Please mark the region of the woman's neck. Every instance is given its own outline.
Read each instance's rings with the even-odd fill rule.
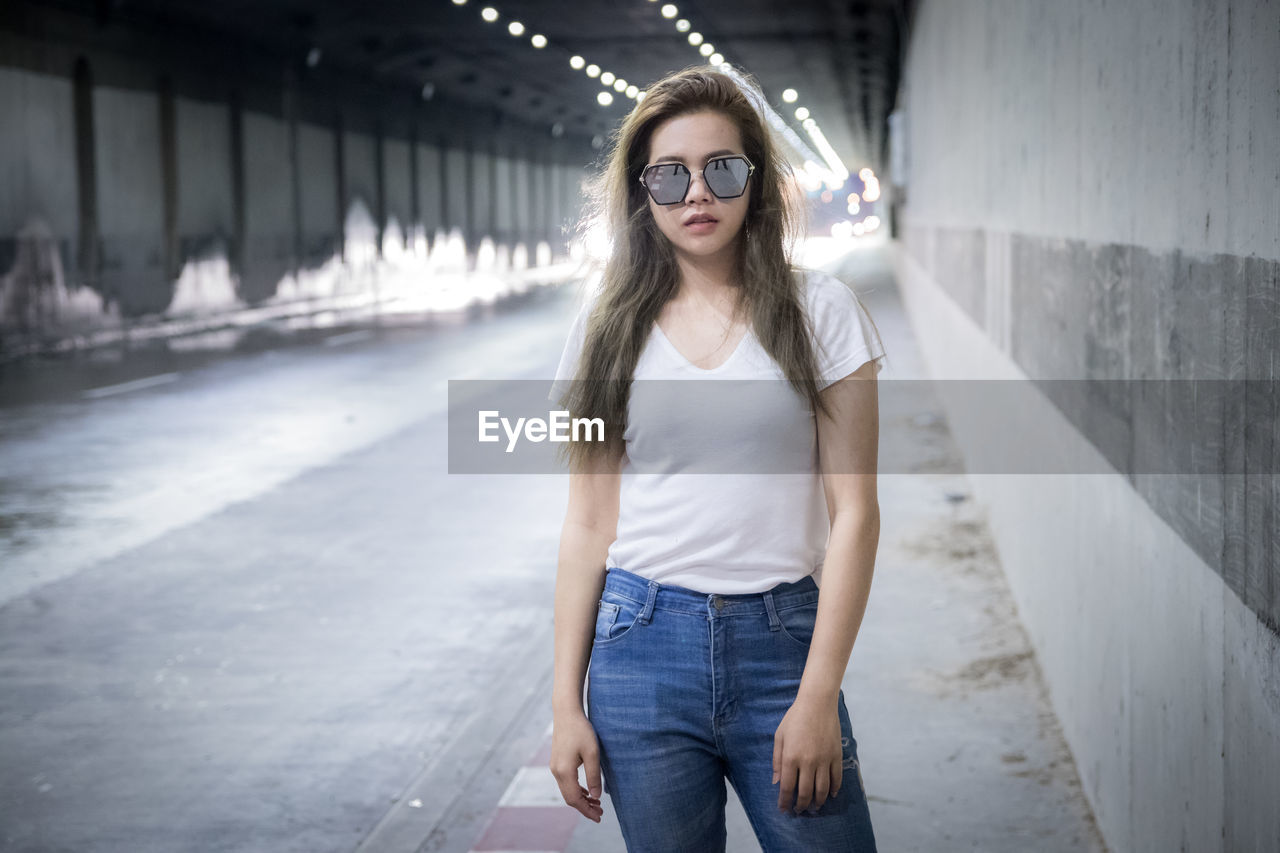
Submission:
[[[679,273],[679,287],[677,298],[695,297],[708,304],[719,304],[725,297],[725,291],[730,288],[736,288],[735,256],[732,244],[714,256],[692,257],[677,254],[676,260]]]

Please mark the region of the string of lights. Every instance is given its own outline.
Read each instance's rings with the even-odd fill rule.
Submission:
[[[801,171],[808,182],[836,191],[844,187],[850,176],[850,172],[822,132],[817,121],[806,106],[797,106],[793,112],[819,153],[807,145],[766,99],[755,97],[756,105],[774,130],[787,142],[804,165]],[[568,61],[570,68],[600,82],[603,88],[595,97],[599,106],[608,107],[614,103],[614,93],[640,102],[646,93],[636,85],[578,54],[572,54]],[[685,17],[680,17],[679,7],[672,3],[665,3],[658,8],[663,19],[674,20],[675,30],[684,35],[688,44],[710,64],[744,84],[745,80],[719,50]],[[502,16],[494,6],[484,6],[479,13],[486,23],[497,24]],[[523,21],[509,20],[506,28],[513,37],[522,38],[527,29]],[[544,50],[550,44],[545,35],[535,32],[528,37],[531,47]],[[800,97],[795,89],[787,88],[780,95],[786,104],[795,103]],[[455,6],[466,6],[470,0],[451,0]],[[743,89],[751,96],[752,87],[743,85]]]

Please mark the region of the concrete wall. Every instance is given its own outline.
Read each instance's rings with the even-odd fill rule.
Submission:
[[[178,226],[183,257],[200,256],[216,239],[223,251],[234,230],[232,182],[230,159],[230,120],[228,106],[224,103],[199,102],[179,97],[175,103],[176,119],[176,150],[178,169]]]
[[[529,214],[530,206],[529,194],[530,188],[530,167],[528,162],[522,159],[516,159],[513,164],[512,175],[512,183],[510,189],[510,203],[513,210],[514,230],[513,243],[522,242],[527,242],[531,223]]]
[[[492,154],[476,150],[472,155],[473,196],[476,209],[475,222],[480,239],[494,236],[496,207],[500,202],[501,192],[496,198],[493,176]]]
[[[301,124],[298,133],[298,154],[300,181],[300,207],[303,259],[307,264],[318,264],[336,252],[339,241],[339,234],[338,189],[335,175],[336,139],[332,128]]]
[[[246,200],[245,269],[242,274],[240,296],[252,304],[274,295],[277,281],[292,267],[294,217],[292,195],[292,168],[288,127],[282,119],[246,112],[243,123],[244,135]]]
[[[376,140],[370,135],[345,129],[343,142],[345,173],[346,181],[345,188],[348,204],[357,199],[361,200],[372,214],[376,213],[377,195],[377,178],[375,154]]]
[[[1280,257],[1280,137],[1277,133],[1277,3],[1258,0],[1207,3],[1150,1],[1120,4],[1080,0],[1058,3],[985,0],[960,4],[923,3],[912,37],[910,67],[910,205],[932,225],[966,228],[979,223],[987,229],[1103,243],[1138,245],[1151,250]],[[947,81],[946,70],[965,71]]]
[[[428,238],[434,240],[436,231],[445,227],[442,189],[440,172],[441,166],[441,155],[439,147],[420,143],[417,147],[418,167],[418,182],[422,221]]]
[[[1063,429],[1118,468],[1116,475],[974,477],[989,508],[1004,565],[1101,827],[1114,850],[1280,850],[1280,574],[1280,445],[1274,435],[1280,403],[1267,386],[1228,385],[1222,408],[1203,422],[1177,412],[1145,411],[1126,379],[1279,379],[1280,325],[1280,9],[1275,2],[967,2],[924,1],[913,25],[900,107],[905,115],[906,186],[901,189],[900,282],[932,369],[938,378],[1085,378],[1109,381],[1095,397],[1059,410]],[[1168,476],[1135,473],[1134,447],[1152,448],[1151,430],[1192,447],[1227,473]],[[971,453],[998,440],[990,423],[970,423],[959,405],[952,428]]]
[[[510,158],[500,155],[495,158],[494,172],[495,176],[495,186],[503,188],[498,194],[497,207],[497,219],[495,225],[495,237],[500,241],[514,240],[516,224],[513,183],[515,179],[514,163]]]
[[[5,129],[0,135],[0,241],[17,233],[32,216],[46,220],[56,233],[70,239],[76,235],[76,176],[74,168],[74,133],[71,80],[31,73],[20,69],[0,68],[0,116]],[[0,247],[0,268],[6,268],[13,256]]]
[[[172,292],[163,267],[163,195],[160,163],[159,108],[155,94],[100,87],[93,92],[97,189],[102,265],[99,278],[104,293],[127,315],[161,311],[167,306]]]
[[[439,229],[467,231],[472,252],[484,236],[515,238],[515,216],[524,216],[522,239],[530,237],[529,186],[494,185],[489,165],[494,144],[537,135],[520,120],[437,97],[406,112],[406,92],[341,77],[335,70],[281,72],[276,58],[260,56],[247,44],[215,50],[214,34],[129,31],[126,21],[104,30],[91,11],[26,3],[19,14],[0,16],[0,255],[0,355],[60,347],[70,337],[173,311],[214,313],[281,295],[291,299],[323,284],[289,275],[323,267],[352,241],[377,251],[370,232],[393,218],[407,238],[420,226],[432,240]],[[579,172],[591,157],[586,137],[565,138],[545,148],[566,172]],[[511,222],[505,235],[496,234],[499,211]],[[368,285],[373,267],[365,267],[359,280]]]
[[[386,211],[388,218],[394,217],[399,224],[402,240],[408,236],[406,232],[412,222],[411,211],[411,199],[412,191],[409,141],[400,139],[389,138],[384,141],[384,189],[386,200]]]

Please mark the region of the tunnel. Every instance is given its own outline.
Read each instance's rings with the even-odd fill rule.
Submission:
[[[1273,0],[973,0],[615,1],[6,0],[0,21],[0,840],[21,851],[551,851],[693,850],[1280,851],[1280,127],[1280,5]],[[807,826],[834,826],[845,808],[866,809],[876,841],[808,842],[775,824],[726,745],[754,706],[741,614],[760,597],[758,634],[793,654],[802,698],[831,671],[823,738],[843,785]],[[726,112],[686,110],[644,126],[651,151],[620,154],[676,74],[713,75],[749,108],[768,143],[752,162],[750,133],[691,164],[675,119]],[[562,684],[595,620],[590,667],[650,664],[654,678],[593,668],[599,700],[629,684],[638,704],[597,716],[605,783],[584,763],[581,801],[556,769],[585,717],[566,713]],[[698,752],[727,762],[708,789],[675,772],[653,789],[649,816],[619,808],[640,795],[608,720],[642,740],[651,776],[691,695],[712,711]],[[620,501],[583,486],[554,446],[576,410],[628,415]],[[737,288],[694,285],[737,208],[745,224],[726,246],[757,263],[777,240],[790,278],[723,259]],[[679,641],[704,653],[709,681],[687,692],[659,638],[676,641],[676,612],[701,621]],[[798,379],[800,330],[849,350],[815,358],[816,386]],[[858,452],[873,465],[874,500],[855,500],[843,466]],[[792,572],[779,531],[793,521],[811,548]],[[790,406],[842,399],[843,428]],[[734,289],[755,299],[746,320],[711,303]],[[566,617],[591,563],[590,617]],[[622,380],[621,388],[561,394],[581,378]],[[798,213],[796,232],[771,232],[783,206]],[[711,567],[736,548],[739,575]]]

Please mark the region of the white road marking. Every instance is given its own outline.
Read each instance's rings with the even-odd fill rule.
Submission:
[[[122,383],[87,390],[82,393],[85,398],[95,399],[172,382],[180,377],[180,373],[174,372],[162,374]]]
[[[324,346],[337,346],[369,339],[373,337],[372,331],[366,330],[360,330],[328,337],[324,341]]]

